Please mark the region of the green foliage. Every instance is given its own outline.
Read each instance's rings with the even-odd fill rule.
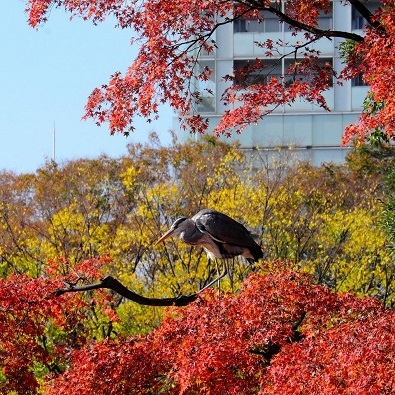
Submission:
[[[363,105],[363,113],[369,116],[374,116],[384,109],[385,105],[384,101],[382,100],[377,101],[374,96],[373,92],[368,92],[364,100]],[[367,142],[374,147],[377,147],[385,143],[387,144],[391,141],[388,133],[385,133],[381,127],[377,127],[372,129],[371,133],[367,136]]]
[[[357,43],[356,41],[350,39],[346,39],[339,44],[338,48],[340,57],[344,60],[343,63],[348,63],[350,59],[350,57],[354,54]]]

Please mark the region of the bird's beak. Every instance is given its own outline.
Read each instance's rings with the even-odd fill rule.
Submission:
[[[172,228],[169,229],[169,230],[156,241],[155,244],[158,244],[163,241],[169,237],[174,233],[174,229]]]

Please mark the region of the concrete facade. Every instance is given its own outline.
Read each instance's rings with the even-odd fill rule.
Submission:
[[[233,136],[225,141],[238,140],[244,149],[271,149],[292,146],[302,159],[306,159],[317,165],[326,162],[342,163],[349,149],[341,146],[341,138],[346,125],[355,122],[361,111],[364,98],[368,89],[358,81],[346,81],[341,87],[335,83],[324,95],[331,112],[309,103],[302,101],[276,109],[273,113],[264,117],[258,124],[249,126],[242,134]],[[265,59],[264,51],[253,42],[261,42],[270,38],[276,41],[280,39],[289,46],[295,43],[303,37],[293,36],[286,25],[273,18],[268,17],[263,25],[251,20],[245,20],[236,24],[224,25],[216,31],[214,38],[219,48],[211,54],[202,55],[200,59],[202,66],[209,66],[214,72],[211,81],[200,87],[204,99],[198,109],[202,116],[210,119],[210,128],[216,125],[222,113],[228,108],[220,100],[221,94],[230,82],[221,81],[222,76],[232,73],[234,65],[250,59],[259,58],[269,62],[274,60]],[[332,13],[321,16],[319,22],[321,28],[350,31],[362,34],[361,28],[364,21],[357,13],[353,12],[351,6],[345,6],[338,0],[334,0]],[[338,47],[342,39],[335,38],[331,40],[324,38],[314,44],[314,49],[319,50],[323,62],[331,62],[338,71],[344,66],[340,57]],[[288,57],[284,56],[280,62],[276,62],[274,74],[281,75],[293,58],[293,54]],[[199,138],[199,136],[192,136],[185,132],[181,132],[181,138]],[[203,89],[209,87],[215,95],[204,93]],[[373,9],[379,4],[371,1],[368,6]],[[282,55],[286,55],[291,50],[284,46]]]

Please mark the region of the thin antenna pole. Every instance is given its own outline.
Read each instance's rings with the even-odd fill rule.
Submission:
[[[56,163],[56,132],[55,123],[54,121],[53,130],[53,162]]]

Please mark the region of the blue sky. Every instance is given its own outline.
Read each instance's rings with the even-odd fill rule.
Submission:
[[[36,31],[27,24],[27,17],[24,11],[25,5],[22,0],[8,0],[2,13],[0,28],[1,71],[0,76],[0,170],[14,171],[18,173],[33,172],[53,157],[53,130],[55,125],[56,134],[55,145],[55,158],[57,162],[87,157],[92,158],[104,153],[116,157],[126,153],[126,145],[131,142],[146,141],[148,133],[155,131],[161,136],[161,140],[165,145],[169,140],[169,131],[172,127],[172,114],[170,110],[164,109],[158,122],[149,125],[142,118],[136,121],[136,131],[128,138],[121,135],[111,136],[105,125],[97,127],[92,120],[85,121],[81,120],[87,98],[93,89],[107,83],[111,74],[118,70],[124,72],[136,56],[138,50],[129,44],[133,32],[114,28],[115,22],[107,21],[97,27],[76,17],[70,22],[69,15],[60,10],[53,10],[47,23]]]

